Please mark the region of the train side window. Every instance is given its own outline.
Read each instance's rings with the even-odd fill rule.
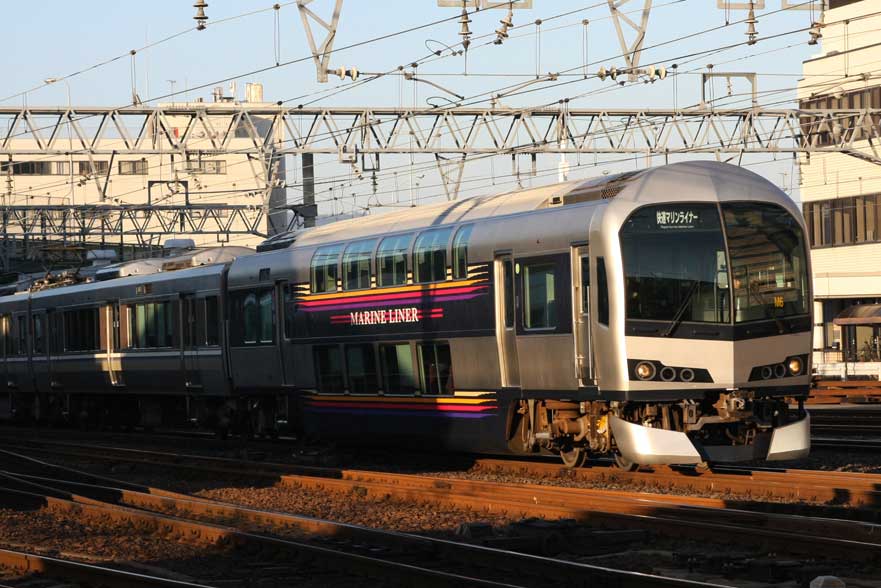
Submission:
[[[10,331],[10,319],[9,315],[0,315],[0,351],[6,356],[12,355],[12,337]]]
[[[217,296],[209,296],[204,299],[205,303],[205,344],[208,346],[216,346],[220,344],[220,322],[219,301]]]
[[[515,307],[514,288],[514,279],[513,262],[509,259],[503,260],[503,268],[505,316],[505,328],[512,328],[514,325]]]
[[[399,235],[383,239],[379,246],[376,257],[378,285],[383,287],[406,284],[407,278],[407,255],[412,237],[412,235]]]
[[[342,258],[343,270],[343,290],[353,290],[370,288],[371,284],[371,259],[376,240],[366,240],[352,243],[346,247]]]
[[[260,293],[258,302],[259,306],[259,317],[260,321],[259,340],[260,343],[273,343],[275,339],[274,335],[275,319],[275,309],[274,296],[272,290],[266,290]]]
[[[131,333],[130,342],[132,347],[141,349],[156,348],[168,348],[174,346],[174,325],[171,301],[160,301],[159,302],[139,303],[130,306],[130,317]]]
[[[241,309],[244,320],[244,337],[243,342],[246,344],[256,344],[258,340],[260,313],[258,306],[257,292],[252,292],[245,295],[241,301]]]
[[[317,346],[313,347],[317,388],[320,393],[341,393],[344,389],[344,378],[342,357],[339,346],[335,345],[328,346]]]
[[[371,344],[360,344],[345,346],[346,360],[346,368],[349,390],[352,394],[376,394],[379,388],[374,349]]]
[[[417,387],[416,374],[414,373],[412,351],[408,342],[402,344],[380,345],[380,354],[383,373],[383,387],[385,392],[389,394],[415,394]]]
[[[607,277],[604,258],[599,256],[596,261],[597,281],[597,321],[601,324],[608,326],[609,322],[609,297]]]
[[[74,310],[65,311],[63,317],[64,328],[63,351],[94,351],[100,348],[98,321],[98,308],[85,308]]]
[[[418,346],[422,388],[423,393],[429,395],[452,395],[454,391],[450,348],[448,343],[423,343]]]
[[[323,247],[318,248],[313,256],[311,263],[311,289],[312,293],[318,293],[333,292],[337,291],[338,269],[339,254],[342,248],[339,244],[331,246]]]
[[[293,339],[296,334],[296,294],[292,285],[285,284],[283,288],[284,306],[284,334],[286,339]]]
[[[45,337],[45,324],[46,316],[42,314],[33,315],[33,335],[32,346],[34,354],[46,354]]]
[[[453,242],[453,248],[452,252],[453,262],[453,278],[458,279],[462,279],[467,278],[468,256],[468,247],[473,225],[467,225],[460,228],[457,232]]]
[[[26,316],[20,315],[17,320],[17,347],[16,351],[18,355],[27,355],[27,327]]]
[[[425,231],[417,237],[414,250],[414,282],[419,283],[437,282],[446,280],[447,250],[451,229],[447,228]]]
[[[551,263],[540,263],[536,264],[523,264],[523,295],[524,299],[523,312],[523,326],[527,329],[552,329],[557,327],[557,304],[555,264]]]

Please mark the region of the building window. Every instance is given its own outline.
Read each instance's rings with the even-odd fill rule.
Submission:
[[[460,228],[456,234],[453,243],[452,258],[453,256],[453,279],[463,279],[467,278],[468,273],[467,269],[468,265],[468,245],[472,230],[472,225],[468,225]]]
[[[431,395],[452,395],[454,391],[450,347],[445,343],[424,343],[419,345],[419,358],[423,393]]]
[[[174,323],[171,301],[161,301],[159,302],[139,303],[130,307],[130,316],[131,334],[130,341],[132,347],[141,349],[150,348],[169,348],[174,346]]]
[[[609,322],[609,295],[607,278],[604,257],[598,257],[596,261],[597,281],[597,321],[601,324],[608,326]]]
[[[318,248],[313,257],[311,263],[311,289],[312,293],[318,293],[333,292],[337,291],[338,269],[339,256],[341,249],[339,245]]]
[[[109,172],[109,161],[94,161],[94,172],[92,168],[92,162],[86,161],[75,162],[77,168],[78,174],[82,176],[105,175]]]
[[[348,379],[349,391],[354,394],[374,394],[378,392],[378,377],[373,345],[349,345],[345,346],[346,358],[346,368]]]
[[[407,278],[407,255],[412,237],[412,235],[399,235],[382,240],[377,251],[376,260],[378,279],[378,285],[383,287],[406,284]]]
[[[386,345],[380,345],[380,357],[383,370],[383,387],[385,392],[389,394],[414,394],[417,389],[417,383],[414,371],[411,346],[407,343],[402,344]]]
[[[339,346],[334,345],[332,346],[314,346],[313,351],[315,363],[316,378],[317,388],[320,393],[340,393],[344,391],[344,381],[343,364]]]
[[[1,171],[5,173],[11,168],[12,175],[69,175],[70,171],[70,164],[66,161],[34,161],[30,162],[3,162]]]
[[[528,329],[551,329],[557,327],[557,306],[555,266],[551,263],[523,265],[524,327]]]
[[[417,236],[414,251],[414,282],[419,283],[425,283],[442,281],[446,279],[447,254],[447,246],[450,236],[451,228],[426,231]]]
[[[272,344],[274,340],[275,310],[273,292],[271,288],[254,291],[233,293],[231,297],[231,331],[233,343],[240,345]]]
[[[371,259],[376,240],[367,240],[353,243],[347,246],[343,255],[343,290],[353,290],[370,288],[371,284]]]
[[[148,163],[146,159],[139,160],[134,160],[120,161],[118,164],[118,175],[147,175],[148,171]]]
[[[810,246],[814,248],[848,245],[856,243],[868,243],[881,241],[881,212],[878,208],[881,195],[860,195],[862,196],[840,198],[804,203],[803,210]]]

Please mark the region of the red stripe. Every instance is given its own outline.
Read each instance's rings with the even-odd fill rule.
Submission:
[[[479,405],[437,404],[438,405],[409,403],[381,402],[366,402],[344,401],[331,402],[323,401],[309,401],[309,406],[324,407],[369,408],[387,408],[409,410],[432,410],[462,412],[480,412],[497,409],[496,405]]]
[[[448,288],[433,290],[422,290],[409,292],[390,294],[360,295],[338,298],[329,300],[309,301],[301,301],[300,304],[306,307],[312,307],[333,306],[351,303],[372,302],[406,299],[416,299],[428,297],[435,297],[456,294],[460,294],[471,293],[480,289],[486,288],[486,284],[477,286]]]

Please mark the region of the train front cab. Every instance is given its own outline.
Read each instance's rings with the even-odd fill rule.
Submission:
[[[800,219],[791,204],[732,199],[626,206],[625,213],[607,215],[606,223],[619,223],[620,231],[605,231],[618,237],[619,244],[607,242],[605,263],[610,266],[609,295],[613,301],[608,328],[600,320],[596,330],[599,348],[616,349],[598,359],[602,386],[613,407],[609,423],[618,454],[629,463],[687,463],[793,459],[805,456],[810,449],[810,421],[803,405],[810,383],[811,309],[809,260]],[[800,398],[797,409],[788,406],[785,397]]]

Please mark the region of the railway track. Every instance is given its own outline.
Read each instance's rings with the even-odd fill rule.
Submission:
[[[856,556],[873,559],[881,556],[881,527],[870,523],[738,509],[739,504],[729,500],[688,496],[672,496],[616,490],[603,490],[518,483],[508,484],[442,477],[245,462],[226,458],[212,458],[127,449],[77,445],[73,447],[44,449],[50,455],[91,459],[131,462],[187,471],[200,470],[211,474],[243,476],[321,492],[333,492],[375,497],[393,497],[403,500],[517,514],[522,517],[571,518],[579,522],[633,529],[648,529],[663,536],[735,541],[795,553],[813,555],[820,553],[847,558]],[[864,497],[874,496],[869,488],[873,477],[859,477]],[[761,472],[754,483],[764,483],[770,472]],[[825,472],[811,472],[819,484]],[[776,485],[786,483],[782,476],[772,482]]]
[[[19,584],[31,583],[35,578],[45,577],[65,580],[65,587],[74,587],[73,581],[82,586],[99,586],[105,588],[210,588],[205,585],[151,576],[53,557],[4,549],[0,549],[0,571],[6,571],[19,578],[1,581]]]
[[[716,586],[711,584],[672,579],[587,565],[446,540],[373,529],[301,516],[255,509],[201,499],[153,488],[133,489],[134,485],[115,482],[116,486],[105,485],[109,480],[7,452],[9,461],[54,472],[55,478],[8,472],[0,473],[0,502],[26,508],[45,505],[53,509],[84,516],[109,518],[187,540],[234,546],[239,549],[258,550],[276,556],[286,553],[355,572],[370,578],[397,579],[422,586],[536,586],[559,581],[572,585],[614,584],[621,587],[694,588]],[[94,479],[95,484],[61,478],[56,474]],[[287,538],[292,532],[310,538],[295,540]],[[517,578],[516,585],[503,581],[504,576]],[[425,567],[430,560],[434,567]]]

